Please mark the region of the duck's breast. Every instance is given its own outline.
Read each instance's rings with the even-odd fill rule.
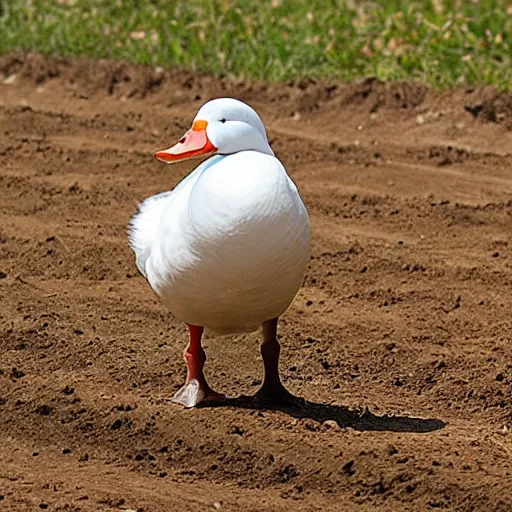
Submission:
[[[307,212],[295,186],[276,157],[256,152],[245,151],[219,159],[203,171],[190,190],[187,204],[183,206],[179,216],[170,211],[165,213],[161,223],[157,250],[152,252],[150,282],[174,314],[186,322],[205,326],[220,332],[235,332],[255,329],[262,321],[280,315],[286,310],[300,286],[309,254],[309,220]]]

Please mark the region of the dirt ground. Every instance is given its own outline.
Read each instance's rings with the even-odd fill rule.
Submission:
[[[125,509],[149,512],[196,511],[419,511],[435,509],[462,511],[512,511],[512,342],[512,96],[482,87],[435,93],[418,84],[383,84],[371,79],[350,85],[308,81],[270,86],[113,63],[45,59],[36,55],[12,55],[0,58],[0,509],[12,512],[36,510],[99,512]],[[171,188],[195,166],[193,162],[167,167],[153,159],[153,152],[168,146],[189,126],[197,108],[210,97],[231,95],[249,102],[263,117],[273,147],[298,186],[312,217],[313,252],[302,290],[280,324],[283,376],[286,387],[309,401],[303,409],[255,410],[233,407],[182,409],[168,401],[186,376],[182,355],[187,339],[186,328],[171,317],[138,274],[127,242],[126,225],[142,198]],[[235,396],[256,391],[262,375],[258,333],[229,337],[206,337],[207,374],[214,387]]]

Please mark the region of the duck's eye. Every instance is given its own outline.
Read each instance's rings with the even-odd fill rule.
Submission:
[[[220,120],[221,123],[225,123],[226,121],[226,119],[224,118]]]

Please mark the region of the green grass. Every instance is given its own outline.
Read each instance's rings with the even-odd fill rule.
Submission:
[[[385,80],[410,78],[420,80],[441,88],[464,84],[494,84],[500,88],[512,88],[512,4],[504,0],[373,0],[117,0],[0,0],[0,54],[12,49],[34,50],[53,55],[119,58],[166,67],[179,67],[241,78],[252,78],[276,81],[306,77],[352,79],[363,76],[374,76]]]

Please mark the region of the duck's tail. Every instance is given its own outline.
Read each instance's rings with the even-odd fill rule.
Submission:
[[[128,229],[129,237],[129,243],[136,256],[136,263],[139,270],[144,277],[146,277],[146,263],[151,253],[151,249],[158,232],[161,217],[166,205],[166,201],[172,193],[172,191],[167,191],[151,197],[142,202],[139,206],[138,212],[131,218]]]

